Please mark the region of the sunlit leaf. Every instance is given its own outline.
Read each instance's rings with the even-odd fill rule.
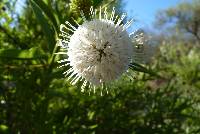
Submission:
[[[40,59],[44,58],[43,59],[47,57],[47,55],[43,53],[41,49],[37,48],[32,48],[28,50],[11,49],[0,49],[0,58],[4,58],[15,59],[24,60],[28,59],[26,60],[36,59]]]
[[[156,73],[151,70],[148,69],[141,65],[137,63],[131,63],[130,66],[130,68],[134,70],[135,71],[147,73],[151,75],[158,76]]]
[[[32,0],[31,1],[32,8],[35,14],[37,19],[40,24],[45,35],[48,42],[49,46],[48,46],[51,52],[53,51],[55,45],[55,41],[54,32],[51,26],[48,22],[48,20],[44,15],[44,13],[38,5]]]
[[[39,5],[40,8],[51,21],[56,31],[58,30],[58,25],[52,10],[41,0],[31,0],[34,1],[35,5],[36,3],[38,7]]]

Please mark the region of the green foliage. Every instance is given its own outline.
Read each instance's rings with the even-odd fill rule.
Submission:
[[[0,5],[0,96],[0,133],[4,134],[17,133],[27,134],[31,133],[42,134],[51,133],[55,134],[76,133],[121,133],[144,134],[148,133],[153,134],[161,134],[182,133],[191,134],[200,132],[200,121],[199,117],[200,111],[200,80],[200,60],[199,49],[191,44],[184,46],[183,43],[170,44],[161,46],[160,51],[155,58],[153,63],[149,65],[147,69],[136,63],[132,63],[131,67],[135,70],[146,73],[136,73],[131,77],[135,78],[124,77],[113,86],[110,93],[102,96],[95,94],[81,93],[79,87],[72,86],[64,79],[62,74],[63,70],[57,68],[56,57],[53,53],[59,49],[55,45],[58,34],[59,24],[67,20],[73,23],[72,18],[74,16],[70,9],[68,1],[34,0],[26,1],[23,13],[17,14],[15,10],[15,0],[12,1],[4,0]],[[96,6],[105,6],[113,1],[108,1],[94,0],[92,3]]]
[[[70,4],[70,8],[73,13],[77,16],[81,16],[81,12],[84,13],[85,17],[88,18],[89,18],[90,14],[90,7],[93,6],[93,1],[91,0],[72,0]]]
[[[33,1],[31,1],[31,5],[35,14],[37,19],[41,26],[44,34],[49,45],[48,47],[50,51],[50,52],[54,52],[53,51],[55,44],[54,33],[51,27],[48,23],[48,21],[43,14],[42,8],[41,10],[39,6],[40,5],[38,5]],[[41,1],[40,3],[42,3]],[[57,28],[57,25],[56,26]]]
[[[25,59],[23,60],[28,59],[41,59],[46,57],[47,59],[47,55],[44,54],[41,49],[35,48],[34,47],[28,50],[11,49],[3,49],[1,50],[0,48],[0,58],[5,58],[13,60],[14,59]]]

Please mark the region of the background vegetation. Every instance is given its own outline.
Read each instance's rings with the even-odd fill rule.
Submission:
[[[17,0],[0,0],[0,133],[5,134],[63,134],[80,133],[87,134],[87,133],[124,134],[200,134],[200,46],[199,42],[200,32],[200,1],[196,0],[189,3],[184,3],[172,8],[158,12],[156,26],[163,30],[158,33],[150,33],[155,41],[159,46],[158,50],[151,63],[145,66],[158,74],[158,76],[154,76],[142,73],[135,73],[132,81],[128,78],[124,78],[117,84],[113,86],[114,92],[109,93],[102,96],[94,94],[81,93],[79,87],[71,86],[62,75],[63,69],[57,69],[56,57],[53,53],[60,49],[55,46],[59,30],[59,25],[67,20],[72,22],[72,17],[81,23],[80,10],[82,10],[87,17],[91,5],[98,8],[100,6],[117,6],[118,12],[122,11],[121,1],[99,0],[37,0],[30,0],[24,1],[23,10],[17,10]]]

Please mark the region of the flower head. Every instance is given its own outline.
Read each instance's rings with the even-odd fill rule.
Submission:
[[[145,64],[150,63],[152,58],[154,55],[156,50],[156,46],[151,42],[150,43],[150,38],[147,34],[146,32],[141,29],[140,29],[135,32],[134,33],[131,37],[133,44],[133,56],[134,62],[141,63],[141,64]]]
[[[82,90],[84,91],[85,87],[88,86],[95,90],[96,87],[104,85],[116,80],[124,73],[128,70],[132,55],[133,49],[131,40],[126,30],[131,24],[133,20],[128,21],[125,25],[122,23],[126,15],[124,14],[120,18],[115,15],[115,10],[113,7],[112,13],[108,18],[106,7],[102,14],[102,10],[100,7],[99,15],[97,19],[97,10],[93,10],[91,7],[91,16],[92,20],[88,21],[85,18],[82,25],[80,25],[75,21],[79,27],[74,26],[67,21],[66,20],[65,24],[61,24],[60,29],[62,38],[60,41],[60,46],[65,50],[61,53],[67,54],[68,58],[63,60],[59,61],[59,63],[65,63],[60,67],[66,66],[70,66],[70,69],[63,73],[68,77],[72,84],[76,84],[78,81],[82,81]],[[72,32],[72,35],[71,35],[67,32]]]

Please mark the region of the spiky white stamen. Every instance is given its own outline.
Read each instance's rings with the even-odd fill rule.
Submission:
[[[99,16],[99,20],[103,19],[102,18],[102,9],[100,5]]]
[[[70,22],[66,21],[65,24],[67,24],[70,28],[71,26],[72,30],[76,31],[77,30]]]
[[[112,13],[110,19],[112,21],[113,21],[115,14],[115,8],[113,7]]]

